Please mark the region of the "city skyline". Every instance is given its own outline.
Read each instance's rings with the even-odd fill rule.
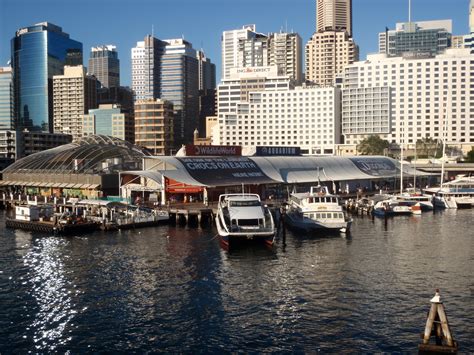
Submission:
[[[207,0],[197,3],[186,0],[174,1],[165,0],[156,5],[149,0],[135,1],[121,1],[113,3],[117,11],[110,10],[112,2],[108,0],[97,2],[86,0],[76,3],[74,10],[69,3],[52,0],[47,0],[39,3],[28,0],[3,0],[0,4],[0,63],[3,67],[10,58],[10,42],[19,28],[30,26],[39,22],[48,21],[60,26],[75,39],[83,43],[84,55],[84,66],[88,64],[88,55],[91,47],[110,44],[115,45],[119,54],[122,85],[131,86],[131,48],[147,34],[154,33],[155,37],[162,39],[177,38],[183,37],[197,49],[202,49],[217,67],[217,81],[221,80],[221,36],[223,31],[240,28],[249,23],[256,24],[258,31],[263,33],[285,31],[294,31],[301,35],[303,42],[307,41],[314,32],[315,24],[315,1],[301,0],[293,0],[290,6],[282,6],[287,3],[280,0],[271,2],[267,0],[251,1],[245,0],[223,6],[221,2],[214,0]],[[353,0],[353,35],[356,42],[360,47],[360,59],[364,60],[367,54],[378,51],[378,34],[387,27],[393,28],[396,22],[408,21],[408,0],[386,0],[383,4],[378,0]],[[453,19],[453,34],[467,34],[469,30],[469,0],[452,0],[457,6],[447,6],[444,0],[413,0],[412,5],[412,21]],[[84,15],[89,17],[89,22],[77,14],[77,6],[84,8]],[[95,31],[95,22],[99,30]],[[5,14],[16,14],[9,17]]]

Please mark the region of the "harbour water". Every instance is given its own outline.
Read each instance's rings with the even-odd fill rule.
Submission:
[[[215,230],[165,226],[110,233],[97,232],[88,236],[48,237],[1,228],[0,241],[0,353],[71,351],[110,352],[114,351],[217,352],[245,351],[300,352],[415,352],[425,325],[430,300],[436,288],[440,289],[452,330],[462,352],[474,352],[474,210],[449,211],[425,213],[420,217],[397,217],[389,220],[354,217],[351,237],[330,236],[306,237],[288,231],[285,248],[280,238],[272,250],[259,246],[246,246],[228,253],[221,248]],[[2,211],[0,225],[5,225]]]

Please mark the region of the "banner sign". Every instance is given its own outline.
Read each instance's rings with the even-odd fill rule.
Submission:
[[[259,156],[297,156],[301,155],[301,152],[300,147],[275,147],[257,146],[256,149],[256,155]]]
[[[241,156],[242,150],[242,146],[228,146],[206,145],[185,145],[186,156]]]
[[[265,175],[255,162],[246,157],[194,158],[176,157],[184,166],[190,175],[196,180],[206,185],[213,186],[230,186],[244,184],[274,183],[275,181]]]
[[[391,159],[379,157],[359,157],[357,158],[351,157],[350,160],[355,164],[358,169],[367,174],[373,176],[394,176],[400,173],[399,170]]]

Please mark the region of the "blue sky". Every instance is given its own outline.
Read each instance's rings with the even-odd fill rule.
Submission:
[[[184,37],[197,49],[202,48],[216,65],[219,79],[220,75],[220,38],[222,31],[239,28],[245,24],[256,24],[259,32],[277,32],[284,28],[300,33],[304,43],[311,37],[315,27],[315,0],[310,0],[0,0],[0,66],[5,65],[10,56],[10,41],[18,28],[29,26],[38,22],[47,21],[57,24],[74,39],[82,42],[84,47],[84,61],[87,66],[90,47],[102,44],[115,44],[118,48],[121,65],[121,85],[130,85],[130,49],[154,28],[154,33],[157,38],[163,39]],[[353,0],[353,28],[355,41],[360,47],[361,59],[365,58],[367,53],[378,51],[377,36],[378,32],[384,31],[385,27],[394,28],[396,22],[408,21],[408,0]],[[468,10],[469,0],[412,0],[412,20],[420,20],[453,19],[453,34],[464,34],[468,32]]]

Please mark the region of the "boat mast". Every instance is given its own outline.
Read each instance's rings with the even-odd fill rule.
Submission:
[[[414,178],[413,189],[415,190],[413,190],[416,194],[416,168],[417,154],[416,141],[415,144],[415,158],[414,162],[415,160],[414,167]]]
[[[442,153],[441,164],[442,162],[441,169],[441,181],[440,185],[441,189],[443,187],[444,179],[445,172],[444,171],[445,160],[446,144],[446,136],[447,112],[447,108],[445,104],[444,109],[444,118],[442,134],[442,145],[443,143]]]
[[[401,149],[400,154],[400,194],[404,193],[403,192],[403,144],[401,141],[400,146]]]

